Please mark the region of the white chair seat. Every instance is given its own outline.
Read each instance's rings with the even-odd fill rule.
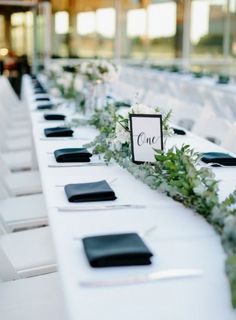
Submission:
[[[59,280],[58,274],[54,273],[32,278],[22,279],[15,281],[11,281],[0,283],[0,312],[2,320],[53,320],[66,320],[65,312],[63,308],[64,303]]]
[[[11,129],[7,129],[6,136],[11,139],[24,137],[26,136],[30,136],[31,134],[31,130],[28,128],[19,128],[21,129],[17,128],[13,128]]]
[[[3,152],[2,157],[8,168],[13,171],[28,169],[30,169],[32,166],[32,155],[30,151],[26,150],[27,151],[21,151],[4,153]]]
[[[30,137],[20,137],[22,138],[12,139],[8,139],[5,143],[5,149],[8,151],[13,151],[30,150],[32,147],[32,138]]]
[[[29,118],[25,118],[25,117],[17,119],[18,118],[12,117],[14,118],[11,118],[9,125],[8,123],[9,128],[13,128],[17,127],[18,129],[29,128],[30,128],[30,124],[31,125],[29,120],[27,119]]]
[[[30,195],[26,196],[9,198],[0,200],[0,212],[1,216],[9,231],[25,228],[30,228],[45,225],[47,224],[47,211],[43,196],[42,194],[37,194],[35,195]]]
[[[15,196],[20,195],[33,194],[42,192],[41,184],[40,180],[40,176],[38,171],[27,171],[25,172],[17,172],[9,174],[7,174],[4,178],[5,184],[10,194]]]
[[[56,267],[55,262],[56,261],[50,232],[49,227],[41,228],[18,232],[3,235],[0,239],[1,246],[11,263],[19,274],[28,277],[48,273],[56,271]]]

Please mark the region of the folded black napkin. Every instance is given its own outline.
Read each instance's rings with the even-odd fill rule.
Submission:
[[[35,100],[38,101],[50,101],[50,98],[46,97],[36,97]]]
[[[193,76],[196,78],[202,78],[204,76],[203,72],[193,72]]]
[[[87,183],[69,184],[65,186],[65,191],[69,202],[83,202],[98,201],[115,200],[116,198],[114,191],[113,191],[109,185],[105,180],[95,182]]]
[[[47,120],[65,120],[66,116],[62,114],[44,114],[44,119]]]
[[[105,267],[120,266],[143,265],[148,265],[152,263],[150,259],[153,255],[138,234],[134,233],[127,233],[125,234],[116,234],[96,236],[90,237],[86,237],[82,239],[85,252],[89,262],[92,267]]]
[[[231,156],[230,155],[226,153],[214,152],[209,152],[207,153],[203,153],[201,159],[203,162],[208,163],[213,163],[226,166],[236,166],[236,158]]]
[[[68,72],[75,73],[76,71],[76,67],[67,65],[68,66],[63,66],[63,70],[66,72]]]
[[[73,130],[71,128],[67,127],[51,127],[53,128],[48,128],[44,129],[45,136],[48,137],[71,137],[73,134]]]
[[[57,162],[90,162],[90,157],[93,155],[85,148],[65,148],[63,149],[59,149],[54,151],[54,155]]]
[[[47,91],[44,89],[35,89],[34,92],[34,94],[47,94]]]
[[[37,109],[40,110],[52,109],[54,106],[54,104],[52,103],[46,103],[48,104],[37,105]]]
[[[32,87],[34,87],[34,90],[45,90],[43,86],[39,84],[36,84]]]
[[[174,132],[174,134],[179,135],[186,135],[186,132],[183,130],[178,128],[172,127],[172,128]]]
[[[228,84],[230,80],[230,77],[226,75],[220,75],[219,74],[217,83],[220,84]]]
[[[121,101],[116,101],[115,104],[116,107],[131,107],[131,104],[129,102]]]

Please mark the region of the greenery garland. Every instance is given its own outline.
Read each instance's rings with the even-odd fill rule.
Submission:
[[[114,147],[115,130],[117,121],[121,120],[114,105],[108,105],[102,110],[96,110],[88,123],[99,129],[100,133],[87,147],[93,147],[93,154],[102,154],[106,162],[110,162],[113,159],[122,167],[128,170],[133,176],[147,184],[150,188],[159,190],[172,198],[197,212],[205,218],[214,228],[220,236],[224,248],[227,256],[225,263],[225,269],[230,283],[232,306],[236,308],[236,209],[236,190],[232,193],[221,203],[218,196],[218,181],[215,179],[213,171],[207,167],[199,167],[200,154],[197,153],[186,144],[179,148],[174,147],[166,152],[156,150],[155,158],[156,162],[152,165],[147,163],[139,165],[135,164],[131,161],[131,153],[129,143],[123,143],[118,150]]]

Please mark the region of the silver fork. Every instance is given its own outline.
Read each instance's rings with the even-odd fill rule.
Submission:
[[[216,167],[214,168],[220,167],[224,168],[231,167],[236,167],[236,166],[228,166],[221,164],[212,162],[210,163],[205,164],[202,166],[207,167]]]
[[[162,280],[174,279],[190,277],[196,277],[202,275],[202,270],[198,269],[168,269],[162,270],[156,272],[152,272],[147,274],[134,276],[127,276],[97,280],[90,279],[86,280],[79,281],[79,286],[87,288],[109,287],[116,286],[135,285],[150,282]]]

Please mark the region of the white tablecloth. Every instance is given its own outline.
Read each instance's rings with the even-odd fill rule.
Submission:
[[[32,91],[29,78],[25,77],[23,81],[23,93],[31,111],[32,127],[38,162],[41,175],[43,190],[46,200],[50,224],[58,262],[58,266],[65,299],[65,304],[69,320],[92,320],[96,319],[111,320],[125,319],[134,320],[151,320],[155,319],[164,320],[227,320],[236,319],[236,314],[231,307],[229,286],[224,270],[224,263],[225,255],[218,236],[213,229],[202,217],[162,194],[152,190],[115,164],[97,167],[50,168],[48,164],[57,164],[51,153],[58,148],[82,146],[86,140],[40,140],[43,135],[43,128],[60,124],[60,122],[44,122],[42,116],[43,112],[34,111],[35,105],[32,101]],[[126,232],[132,231],[142,233],[153,226],[157,226],[156,230],[145,237],[145,241],[154,254],[151,266],[94,269],[90,267],[85,256],[80,239],[73,239],[89,235]],[[76,205],[68,203],[62,186],[68,183],[94,181],[104,179],[110,181],[118,200],[105,203],[124,203],[145,204],[147,208],[139,209],[115,210],[87,212],[59,212],[55,207],[60,206]],[[100,279],[147,273],[170,268],[201,268],[204,274],[200,277],[170,280],[119,287],[88,289],[79,286],[79,281],[86,279]],[[169,138],[168,145],[180,145],[186,141],[199,151],[217,151],[223,149],[189,133],[187,136]],[[235,188],[236,183],[235,178],[236,168],[215,168],[216,177],[222,179],[220,192],[222,198]],[[97,130],[86,127],[76,128],[76,136],[91,139],[96,135]]]

